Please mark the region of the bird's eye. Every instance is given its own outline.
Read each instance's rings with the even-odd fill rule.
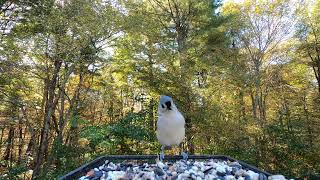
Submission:
[[[164,108],[166,107],[162,104],[161,103],[162,108]]]

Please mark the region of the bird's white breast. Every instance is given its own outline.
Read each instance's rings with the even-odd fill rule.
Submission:
[[[164,145],[168,146],[175,145],[179,145],[183,140],[185,133],[185,122],[184,118],[179,111],[170,111],[163,113],[159,114],[159,116],[157,124],[157,137],[161,144]]]

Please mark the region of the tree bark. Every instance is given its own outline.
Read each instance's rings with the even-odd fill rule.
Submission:
[[[318,72],[317,70],[318,77],[317,81],[318,83],[318,88],[319,98],[320,96],[320,59],[319,57],[317,62],[318,66]],[[319,54],[318,57],[320,56]]]
[[[256,100],[255,96],[251,90],[251,95],[250,93],[251,97],[252,111],[252,116],[255,121],[257,121],[257,111]]]
[[[154,118],[154,109],[153,111],[154,107],[154,101],[152,98],[149,103],[149,129],[153,131],[157,130],[156,129]]]
[[[0,145],[2,146],[3,142],[3,138],[5,127],[2,127],[1,130]]]
[[[14,132],[14,127],[11,125],[9,128],[8,137],[6,141],[6,148],[3,158],[5,160],[9,160],[11,156],[12,152],[11,151],[13,146]]]
[[[314,65],[313,68],[316,78],[318,86],[318,90],[319,96],[320,98],[320,59],[317,59],[317,66],[315,67]]]
[[[57,161],[57,166],[58,166],[60,162],[59,163],[58,157],[56,157],[55,153],[58,149],[64,142],[63,141],[63,134],[65,126],[65,115],[64,111],[65,107],[65,96],[67,96],[65,90],[65,86],[68,81],[70,76],[73,71],[74,73],[75,64],[74,64],[70,67],[69,68],[67,64],[65,64],[65,68],[66,72],[64,76],[63,81],[60,82],[58,86],[59,88],[58,94],[55,99],[54,102],[54,112],[56,109],[56,107],[58,104],[60,98],[59,120],[57,121],[56,115],[52,114],[52,118],[56,132],[57,136],[53,141],[53,145],[54,145],[49,154],[49,158],[47,162],[44,166],[44,174],[46,174],[49,168],[53,161]],[[72,99],[70,103],[72,104]]]
[[[58,123],[59,129],[57,137],[60,143],[62,144],[63,142],[63,132],[65,124],[64,115],[65,95],[62,95],[61,98],[60,103],[59,118],[59,125]]]
[[[18,154],[18,160],[17,164],[20,165],[22,160],[22,152],[24,144],[23,134],[23,130],[21,120],[20,118],[19,123],[19,139]]]
[[[54,105],[55,92],[57,81],[58,76],[61,66],[62,62],[61,61],[56,59],[55,61],[54,59],[54,69],[52,77],[50,81],[46,81],[49,83],[46,90],[48,95],[48,99],[45,103],[45,113],[42,130],[41,129],[40,145],[39,147],[35,165],[32,178],[34,179],[38,179],[40,177],[38,177],[40,173],[40,169],[44,159],[47,154],[48,146],[48,138],[50,125],[51,117],[55,108]]]
[[[29,142],[27,147],[26,154],[28,156],[32,156],[33,154],[34,144],[35,146],[36,140],[36,135],[35,131],[31,131],[30,133],[31,133]]]

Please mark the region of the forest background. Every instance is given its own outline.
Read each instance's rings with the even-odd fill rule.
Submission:
[[[315,179],[320,179],[320,0],[239,0],[235,1],[189,0],[0,0],[0,25],[0,169],[1,179],[24,179],[32,169],[34,179],[50,179],[58,177],[101,155],[112,154],[158,154],[160,146],[155,137],[158,100],[160,94],[171,95],[186,119],[186,135],[184,146],[190,154],[224,154],[244,161],[272,173],[280,173],[287,177]]]

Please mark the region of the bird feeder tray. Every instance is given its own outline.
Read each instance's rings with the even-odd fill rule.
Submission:
[[[158,157],[158,155],[105,155],[107,156],[102,156],[86,164],[85,164],[78,168],[64,175],[63,177],[59,178],[59,180],[63,180],[76,179],[84,175],[89,171],[104,164],[106,160],[114,162],[134,162],[138,163],[151,162],[155,162],[155,159],[159,158]],[[191,160],[206,160],[213,159],[225,161],[235,162],[235,161],[239,163],[242,167],[244,169],[253,171],[257,173],[261,173],[266,175],[267,177],[273,175],[269,173],[259,169],[256,167],[239,160],[233,158],[228,156],[222,155],[189,155],[188,159]],[[164,157],[164,161],[181,160],[182,156],[177,155],[173,156],[168,155]]]

